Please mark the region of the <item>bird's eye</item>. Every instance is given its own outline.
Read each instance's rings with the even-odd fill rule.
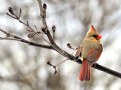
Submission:
[[[95,34],[95,35],[92,36],[96,38],[99,36]]]

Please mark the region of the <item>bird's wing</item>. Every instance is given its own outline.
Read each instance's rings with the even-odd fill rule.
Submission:
[[[90,51],[89,51],[86,59],[88,60],[91,65],[93,65],[95,61],[96,62],[98,60],[103,50],[101,43],[99,48],[91,48]]]

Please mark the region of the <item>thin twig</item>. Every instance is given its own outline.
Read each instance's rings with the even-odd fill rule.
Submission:
[[[35,36],[36,35],[37,35],[43,40],[49,44],[51,46],[50,42],[49,42],[45,39],[39,35],[41,32],[38,33],[38,30],[36,33],[35,30],[30,26],[28,21],[25,23],[24,21],[20,20],[20,15],[21,17],[22,10],[20,8],[19,15],[18,17],[16,14],[15,15],[13,10],[10,6],[9,9],[10,14],[8,13],[6,13],[7,15],[14,19],[15,19],[30,29],[26,31],[32,32],[27,36],[30,38]],[[37,31],[37,28],[35,24],[34,26],[36,29]],[[11,14],[12,14],[12,15],[11,16]]]
[[[6,36],[9,35],[9,37],[0,37],[1,40],[11,40],[23,42],[33,46],[35,46],[48,49],[54,49],[52,47],[48,45],[44,45],[32,42],[24,39],[20,37],[9,33],[0,28],[0,31],[4,33]]]
[[[64,60],[54,66],[57,66],[67,61],[69,59],[66,59]]]
[[[53,37],[53,41],[55,39],[55,35],[56,27],[54,24],[52,27]]]
[[[28,21],[25,23],[24,21],[20,20],[20,17],[17,17],[17,15],[12,16],[11,14],[7,13],[6,14],[14,19],[18,20],[19,22],[26,26],[32,31],[34,32],[34,29],[31,27],[30,26]]]

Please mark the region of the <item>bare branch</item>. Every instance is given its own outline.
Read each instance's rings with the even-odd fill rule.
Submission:
[[[55,65],[51,64],[51,62],[49,60],[47,63],[48,65],[53,67],[55,71],[54,70],[54,75],[58,72],[56,68],[58,68],[56,67],[67,61],[69,59],[66,59],[62,61]]]
[[[21,12],[20,12],[19,16],[15,15],[16,14],[12,15],[8,13],[6,13],[6,14],[14,19],[15,19],[21,23],[26,26],[32,31],[34,32],[34,29],[31,27],[30,26],[28,20],[26,24],[24,21],[20,20]],[[21,10],[21,9],[20,8],[20,10]]]
[[[53,67],[55,71],[54,70],[54,75],[56,75],[57,71],[56,66],[52,64],[48,61],[47,63],[48,65]]]
[[[40,10],[40,15],[42,19],[43,27],[44,30],[45,28],[45,33],[47,36],[51,44],[54,44],[52,45],[56,46],[56,44],[53,39],[48,29],[48,27],[46,22],[46,18],[45,14],[46,16],[46,11],[47,7],[46,4],[43,4],[43,6],[41,0],[37,0]],[[46,5],[46,9],[45,7]]]
[[[37,0],[40,10],[41,15],[40,13],[40,15],[42,19],[43,26],[42,30],[44,31],[48,38],[51,44],[51,45],[53,48],[55,50],[59,53],[65,57],[67,57],[67,58],[72,60],[73,59],[74,61],[75,57],[74,56],[61,49],[54,41],[51,35],[49,29],[48,31],[48,26],[47,25],[45,16],[42,15],[47,15],[43,13],[46,13],[46,9],[48,8],[44,8],[43,9],[43,5],[46,5],[44,3],[42,6],[42,4],[41,0]]]
[[[19,20],[20,18],[22,13],[22,9],[20,7],[19,14],[18,18],[19,16]]]
[[[53,46],[54,50],[58,51],[57,52],[71,60],[75,60],[74,61],[81,64],[83,62],[81,60],[68,53],[60,48],[54,41],[48,29],[48,28],[45,17],[42,15],[47,15],[43,13],[47,13],[46,12],[47,7],[45,10],[42,6],[42,4],[41,0],[37,0],[37,1],[39,5],[40,11],[41,15],[40,13],[41,16],[43,25],[46,32],[46,34],[50,42]],[[115,71],[107,68],[96,63],[96,65],[95,63],[92,67],[105,72],[114,76],[116,76],[120,78],[121,78],[121,73]]]
[[[23,42],[33,46],[35,46],[48,49],[54,49],[52,47],[48,45],[44,45],[32,42],[24,39],[18,36],[14,35],[13,35],[9,33],[4,30],[3,31],[0,27],[0,31],[4,33],[6,36],[7,37],[2,37],[4,38],[0,37],[1,40],[11,40]]]
[[[28,21],[26,21],[26,24],[24,21],[20,20],[20,18],[22,11],[20,8],[19,12],[19,16],[16,15],[11,7],[8,8],[8,9],[10,13],[11,14],[7,13],[6,12],[7,15],[14,19],[15,19],[30,29],[26,31],[29,31],[30,33],[28,35],[29,38],[31,38],[35,36],[36,35],[37,35],[51,46],[52,46],[48,41],[39,35],[40,34],[42,33],[39,31],[36,32],[31,26],[30,26]],[[46,5],[44,5],[44,9],[46,9]],[[36,29],[37,31],[37,28],[35,24],[34,26]],[[45,15],[45,14],[44,13],[44,15]]]
[[[2,38],[0,38],[2,40],[13,40],[23,42],[28,44],[31,45],[43,48],[51,49],[56,51],[60,54],[68,59],[76,62],[80,64],[83,62],[77,57],[76,57],[60,48],[55,42],[52,36],[51,35],[46,22],[46,12],[47,6],[46,4],[42,4],[41,0],[37,0],[40,10],[41,15],[40,13],[40,15],[42,19],[42,23],[43,25],[42,30],[47,36],[49,40],[49,42],[43,38],[41,37],[39,37],[46,41],[49,45],[45,45],[39,44],[32,42],[29,41],[15,35],[13,35],[1,29],[0,30],[2,32],[7,36]],[[31,25],[30,27],[28,20],[26,23],[21,20],[20,21],[20,17],[22,12],[20,9],[19,13],[20,12],[19,16],[16,15],[12,9],[13,8],[9,8],[10,15],[8,12],[7,15],[17,20],[21,23],[28,27],[32,33],[32,35],[34,31],[35,32],[34,34],[36,33],[32,27],[31,29]],[[92,66],[92,67],[107,73],[117,77],[121,78],[121,73],[115,71],[100,65],[96,63]],[[71,45],[69,45],[67,46],[71,48]]]

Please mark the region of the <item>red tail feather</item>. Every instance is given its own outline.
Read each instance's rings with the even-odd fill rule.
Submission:
[[[90,65],[87,60],[83,60],[82,65],[80,72],[79,79],[82,81],[86,80],[84,81],[89,81],[90,79]]]

